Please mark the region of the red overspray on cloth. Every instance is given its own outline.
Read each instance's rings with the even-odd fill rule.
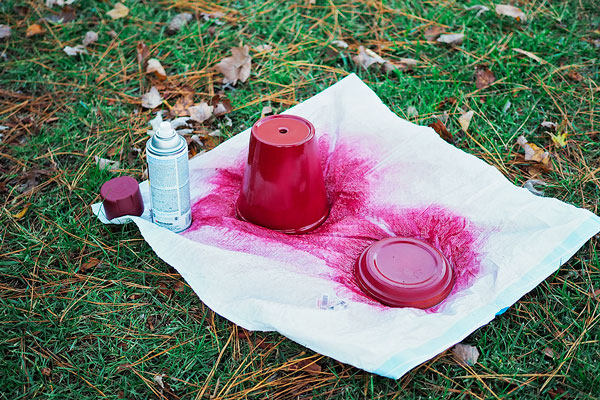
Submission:
[[[368,158],[361,154],[350,144],[338,139],[334,141],[324,133],[319,139],[319,147],[329,201],[331,207],[329,215],[324,223],[306,235],[290,235],[245,222],[236,217],[235,201],[240,191],[246,161],[242,158],[231,167],[217,170],[210,181],[215,187],[209,193],[195,200],[192,207],[193,219],[192,226],[182,234],[192,240],[233,251],[245,252],[266,257],[273,257],[273,246],[289,248],[290,252],[298,250],[323,260],[330,269],[328,278],[337,283],[344,296],[383,309],[387,307],[369,297],[360,289],[354,274],[355,261],[366,247],[379,240],[392,236],[419,238],[442,252],[453,267],[455,282],[449,296],[470,287],[480,270],[480,244],[485,236],[482,229],[464,217],[436,204],[407,208],[381,203],[370,196],[375,185],[385,184],[383,177],[384,171],[375,171],[376,158]],[[426,310],[434,313],[442,306],[443,302]]]
[[[109,220],[127,215],[141,216],[144,210],[144,205],[138,183],[135,179],[129,176],[121,176],[110,180],[104,183],[101,188],[100,193],[103,200],[103,204],[106,217]]]
[[[453,287],[454,277],[452,267],[441,252],[423,241],[414,238],[394,237],[377,241],[364,250],[355,263],[355,275],[358,285],[367,295],[383,304],[393,307],[412,307],[425,309],[434,306],[447,297]]]
[[[286,233],[304,233],[314,229],[323,223],[327,217],[329,209],[318,146],[315,136],[314,126],[304,118],[291,115],[276,115],[263,118],[254,124],[251,130],[248,158],[244,173],[240,194],[236,206],[236,212],[240,219],[274,230]]]

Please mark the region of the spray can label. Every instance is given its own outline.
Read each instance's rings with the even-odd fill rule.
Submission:
[[[189,172],[187,146],[182,151],[175,154],[154,154],[150,151],[146,152],[147,158],[152,207],[152,219],[154,223],[175,232],[179,232],[188,228],[191,224],[190,190],[189,183]]]

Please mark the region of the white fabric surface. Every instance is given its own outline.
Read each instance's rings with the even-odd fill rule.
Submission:
[[[142,217],[122,217],[109,223],[122,223],[133,220],[157,255],[178,270],[203,302],[219,314],[249,330],[276,331],[313,350],[371,372],[397,379],[414,367],[457,343],[536,286],[565,262],[592,236],[600,230],[600,219],[592,213],[551,198],[538,197],[512,184],[493,167],[445,142],[430,128],[415,125],[394,115],[357,76],[351,75],[287,112],[305,117],[316,126],[317,136],[328,135],[330,152],[342,143],[354,154],[378,160],[371,168],[377,177],[368,194],[371,204],[404,208],[437,205],[465,218],[483,231],[478,245],[481,252],[481,265],[473,284],[454,294],[435,312],[405,308],[389,309],[359,300],[333,279],[327,262],[292,246],[264,241],[250,235],[248,241],[251,251],[234,251],[227,241],[211,240],[228,236],[227,227],[197,226],[194,234],[174,234],[149,222],[147,209]],[[217,170],[237,166],[246,156],[249,133],[247,129],[213,150],[190,160],[193,203],[218,189],[212,180]],[[324,293],[336,306],[326,310],[316,304]],[[92,206],[94,212],[104,224],[108,222],[99,203]],[[150,204],[147,181],[140,185],[146,204]],[[245,240],[232,234],[243,246]]]

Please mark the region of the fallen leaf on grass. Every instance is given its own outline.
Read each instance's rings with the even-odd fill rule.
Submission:
[[[471,366],[475,365],[477,361],[480,354],[476,347],[462,344],[458,344],[453,347],[452,353],[455,360],[460,364],[466,366]]]
[[[543,150],[543,149],[532,143],[528,143],[528,142],[524,136],[518,136],[517,143],[521,146],[525,153],[525,160],[537,162],[543,164],[544,166],[548,166],[550,157],[549,152]]]
[[[129,369],[133,366],[129,363],[124,363],[119,365],[118,365],[116,369],[116,372],[120,372],[127,369]]]
[[[188,108],[193,106],[193,94],[189,93],[183,96],[178,98],[174,106],[170,110],[171,115],[175,117],[176,116],[189,116]]]
[[[424,31],[424,36],[428,42],[435,42],[436,39],[440,36],[443,31],[442,27],[436,25],[428,28]]]
[[[149,57],[150,52],[148,47],[145,43],[140,41],[141,42],[138,42],[136,47],[137,51],[137,59],[139,64],[143,64],[145,60]]]
[[[175,33],[182,29],[189,21],[191,21],[193,17],[190,13],[185,12],[183,13],[177,14],[170,22],[168,26],[168,31],[170,31],[170,33]]]
[[[51,375],[51,369],[47,367],[41,368],[41,371],[40,371],[42,375],[47,377]]]
[[[453,45],[458,45],[462,43],[464,39],[464,35],[463,33],[459,33],[457,34],[444,34],[439,36],[436,41],[442,43]]]
[[[440,137],[448,142],[452,143],[453,142],[453,138],[452,134],[448,131],[445,125],[441,120],[437,119],[432,123],[428,126],[432,128],[438,133]]]
[[[287,366],[287,371],[304,371],[310,374],[318,374],[322,372],[321,367],[313,360],[304,359],[295,362]]]
[[[535,54],[528,51],[517,48],[513,48],[513,51],[517,52],[526,56],[542,64],[546,64],[547,62],[536,55]]]
[[[213,114],[217,117],[224,115],[232,111],[233,108],[230,100],[227,98],[220,95],[215,95],[211,100],[211,104],[214,108],[213,109]]]
[[[152,109],[160,105],[163,100],[158,90],[155,86],[152,86],[149,92],[143,95],[141,99],[141,103],[142,107]]]
[[[212,21],[214,24],[219,25],[224,25],[222,24],[226,23],[218,19],[225,16],[225,13],[221,12],[212,12],[210,13],[201,13],[200,15],[203,19],[205,21]]]
[[[101,260],[100,260],[96,258],[90,258],[87,262],[83,263],[80,268],[80,272],[84,272],[93,268],[100,264]]]
[[[29,208],[31,205],[31,203],[27,203],[21,211],[13,215],[13,219],[14,218],[18,220],[24,217],[29,209]]]
[[[583,81],[584,79],[584,77],[574,68],[570,68],[567,72],[567,77],[574,81],[579,82]]]
[[[160,282],[157,291],[162,294],[168,297],[171,297],[173,294],[173,290],[169,288],[165,282]]]
[[[188,108],[188,112],[191,120],[201,123],[211,118],[213,111],[214,107],[209,105],[205,101],[195,105]]]
[[[478,10],[478,11],[476,15],[477,16],[481,15],[481,14],[490,10],[487,6],[481,5],[472,5],[474,6],[466,7],[464,8],[468,11],[473,10]]]
[[[458,120],[462,130],[466,133],[468,132],[468,128],[470,124],[470,122],[475,112],[471,110],[461,115]]]
[[[157,383],[163,390],[165,387],[163,380],[163,377],[167,375],[164,374],[159,374],[161,375],[155,375],[154,378],[155,383]]]
[[[261,118],[267,115],[269,115],[273,113],[273,110],[271,106],[264,106],[262,109],[261,114]]]
[[[4,39],[10,36],[11,36],[11,30],[10,26],[2,24],[0,24],[0,39]]]
[[[69,5],[75,2],[75,0],[46,0],[45,2],[46,6],[50,8],[54,6],[55,5],[61,6],[61,7],[65,5]]]
[[[342,40],[335,40],[331,42],[334,45],[340,48],[347,48],[349,47],[348,43]]]
[[[517,19],[517,21],[525,21],[527,17],[523,11],[517,7],[510,5],[499,4],[495,6],[495,10],[498,15],[508,16]]]
[[[112,19],[118,19],[123,18],[128,15],[130,9],[120,2],[115,4],[113,9],[112,9],[105,14],[109,15]]]
[[[72,56],[76,56],[82,54],[88,54],[87,49],[82,45],[77,45],[73,47],[71,46],[65,46],[63,50],[67,55]]]
[[[43,27],[39,24],[36,23],[29,26],[26,31],[26,37],[29,37],[44,33],[45,31]]]
[[[393,63],[389,61],[385,61],[383,65],[384,68],[388,73],[397,69],[404,71],[410,71],[417,65],[418,61],[410,58],[402,58],[397,62]]]
[[[61,10],[59,14],[52,14],[44,18],[44,20],[50,23],[55,24],[61,24],[69,22],[74,21],[77,17],[75,9],[68,5],[65,5]]]
[[[184,291],[185,287],[185,285],[184,283],[180,281],[176,281],[176,282],[173,287],[173,289],[174,291],[179,293]]]
[[[559,125],[553,122],[543,121],[540,125],[543,131],[550,136],[554,144],[558,147],[562,148],[566,146],[568,139],[567,128],[567,124],[565,120]]]
[[[412,118],[418,116],[418,110],[413,106],[409,106],[407,109],[406,113],[408,118]]]
[[[366,71],[371,65],[376,64],[384,64],[386,61],[376,53],[370,49],[366,49],[362,46],[359,46],[359,54],[352,57],[353,60],[356,64],[362,66]]]
[[[249,54],[249,48],[247,45],[242,47],[231,48],[232,56],[225,58],[215,66],[216,70],[224,75],[223,83],[225,84],[230,83],[234,85],[239,81],[244,82],[249,78],[251,69],[251,61],[252,59]]]
[[[154,73],[156,77],[157,77],[161,80],[165,80],[167,77],[166,72],[164,68],[158,59],[153,58],[148,60],[146,69],[146,73]]]
[[[452,106],[456,104],[457,100],[455,97],[445,97],[444,100],[441,101],[437,107],[438,110],[444,109],[446,105]]]
[[[120,166],[120,162],[118,161],[114,161],[96,156],[95,157],[95,161],[98,166],[100,170],[106,170],[113,171],[118,170]]]
[[[96,42],[98,39],[99,38],[97,33],[93,31],[88,31],[85,35],[85,36],[82,42],[84,46],[87,46]]]
[[[255,51],[260,52],[267,52],[272,50],[273,48],[271,45],[267,44],[262,44],[255,47],[254,48]]]
[[[493,72],[485,65],[480,65],[476,67],[475,85],[477,89],[482,89],[489,86],[497,80]]]
[[[555,354],[552,348],[548,347],[546,347],[545,349],[544,347],[543,354],[546,356],[554,360]]]
[[[534,185],[547,186],[547,183],[541,180],[535,179],[529,179],[523,184],[523,188],[527,189],[528,190],[535,195],[540,196],[544,196],[544,191],[536,189]]]

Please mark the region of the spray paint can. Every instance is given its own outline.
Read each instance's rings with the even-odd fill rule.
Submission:
[[[169,122],[162,122],[152,137],[146,144],[146,154],[148,166],[150,190],[152,205],[151,215],[154,223],[175,232],[180,232],[188,228],[191,224],[191,213],[188,158],[188,148],[185,139],[177,134]]]

